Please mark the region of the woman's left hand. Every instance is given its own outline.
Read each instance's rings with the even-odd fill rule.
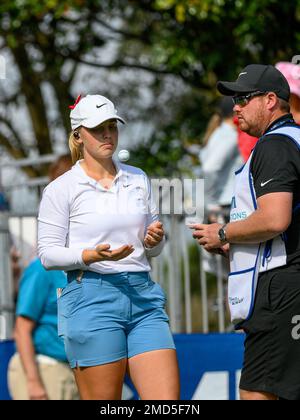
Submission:
[[[146,248],[151,248],[156,246],[160,243],[163,238],[164,234],[163,226],[161,222],[157,221],[149,225],[147,229],[146,235],[144,240],[144,244]]]

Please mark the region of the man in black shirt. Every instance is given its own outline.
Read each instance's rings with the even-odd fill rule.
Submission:
[[[288,192],[293,194],[293,201],[292,206],[294,213],[290,224],[286,232],[287,263],[300,263],[300,208],[297,212],[297,205],[300,204],[300,156],[299,149],[296,144],[284,136],[276,134],[272,134],[261,139],[254,150],[251,165],[251,171],[253,178],[256,195],[257,198],[271,193]],[[295,123],[291,114],[285,114],[269,126],[267,132],[272,131],[272,127],[278,123],[288,126]]]
[[[217,224],[194,226],[195,230],[193,235],[204,248],[210,252],[226,253],[230,251],[231,272],[229,276],[229,303],[232,319],[237,328],[242,328],[246,333],[244,362],[240,384],[241,398],[246,400],[257,399],[300,399],[300,329],[298,323],[300,319],[300,128],[295,123],[289,111],[289,86],[283,75],[272,66],[256,65],[249,65],[239,75],[235,82],[218,82],[218,89],[222,94],[232,96],[241,130],[260,138],[247,163],[236,174],[236,184],[232,203],[230,223],[224,226]]]

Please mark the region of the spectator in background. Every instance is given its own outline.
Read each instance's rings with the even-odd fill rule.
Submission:
[[[300,125],[300,66],[289,62],[278,62],[275,66],[286,78],[289,84],[291,94],[289,102],[291,112],[296,123]]]
[[[78,399],[77,389],[72,372],[67,363],[63,341],[58,335],[57,328],[57,314],[56,289],[64,287],[67,283],[65,274],[61,271],[46,271],[41,264],[40,260],[36,257],[25,270],[21,279],[16,312],[15,337],[18,352],[11,359],[8,371],[8,383],[12,398],[18,400],[43,400]],[[63,155],[51,166],[49,172],[50,179],[53,180],[71,168],[72,164],[70,155]]]
[[[208,125],[204,140],[204,146],[200,152],[200,156],[205,183],[205,202],[207,215],[210,222],[215,222],[217,213],[222,212],[227,220],[233,195],[234,173],[242,164],[242,159],[237,146],[237,130],[233,120],[233,104],[231,98],[224,97],[220,100],[216,115],[214,114]]]
[[[49,170],[49,177],[50,181],[52,181],[62,175],[72,167],[72,160],[70,154],[67,154],[60,156],[57,160],[50,165]]]

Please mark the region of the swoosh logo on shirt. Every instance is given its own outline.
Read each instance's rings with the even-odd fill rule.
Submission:
[[[265,182],[261,182],[261,187],[263,187],[273,180],[273,178]]]
[[[242,75],[247,74],[247,72],[241,72],[238,77],[240,77]]]

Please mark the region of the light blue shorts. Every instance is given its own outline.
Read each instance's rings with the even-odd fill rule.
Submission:
[[[159,284],[152,281],[148,272],[108,274],[103,275],[89,271],[85,271],[80,281],[76,280],[80,271],[73,271],[68,273],[68,284],[58,299],[58,325],[59,335],[64,338],[66,352],[71,368],[93,366],[109,363],[125,358],[129,358],[141,353],[162,349],[175,349],[173,338],[169,327],[169,320],[164,308],[166,300],[164,292]]]

